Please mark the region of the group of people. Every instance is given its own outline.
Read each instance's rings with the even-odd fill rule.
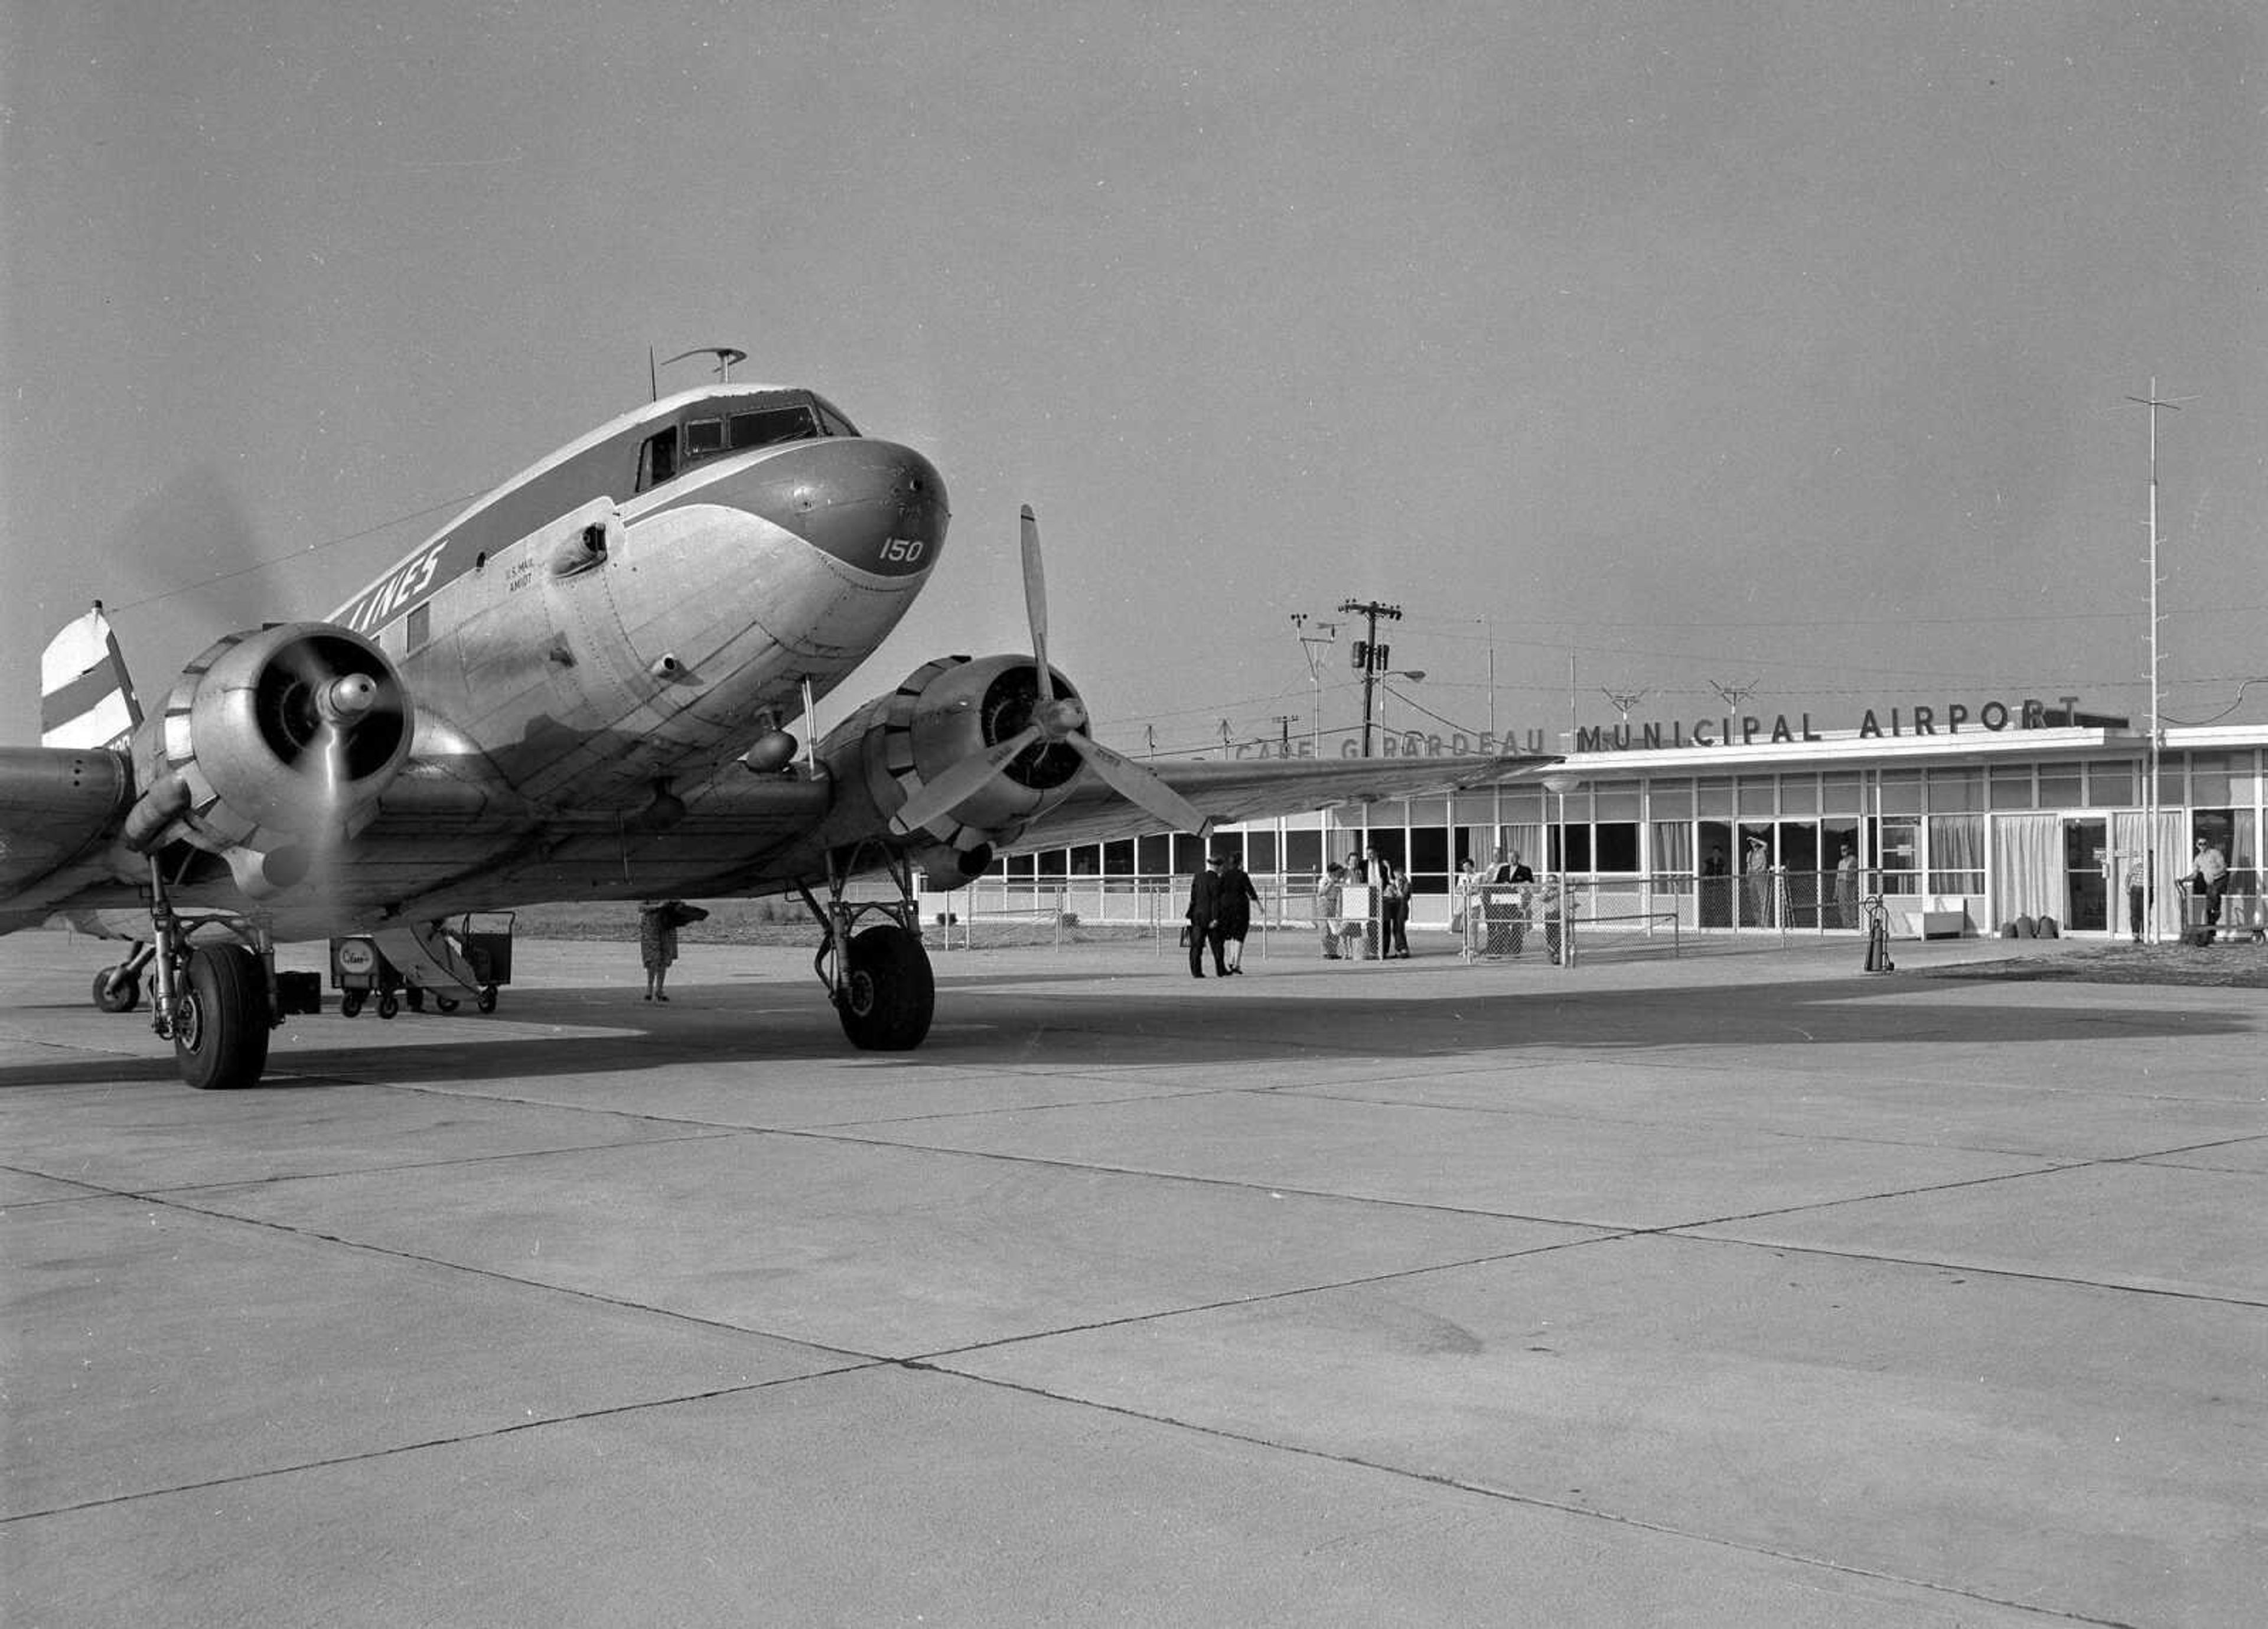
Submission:
[[[1188,925],[1184,932],[1192,977],[1204,977],[1204,961],[1209,949],[1217,977],[1241,976],[1242,947],[1250,928],[1252,907],[1259,895],[1234,854],[1219,851],[1209,856],[1204,869],[1194,878],[1186,913]]]
[[[1407,959],[1410,955],[1407,937],[1410,883],[1407,872],[1372,847],[1350,850],[1344,861],[1330,863],[1318,883],[1315,917],[1325,960]],[[1204,868],[1193,881],[1185,916],[1184,937],[1192,977],[1203,977],[1208,953],[1219,977],[1240,975],[1242,949],[1259,896],[1234,853],[1209,855]],[[1374,909],[1352,903],[1347,894],[1350,888],[1366,888],[1374,891]]]
[[[1410,885],[1408,873],[1372,847],[1350,850],[1344,862],[1330,863],[1319,882],[1316,916],[1323,956],[1328,960],[1408,959],[1410,954],[1407,940]],[[1347,888],[1366,888],[1376,890],[1376,913],[1349,911]]]
[[[2196,927],[2200,944],[2212,944],[2218,936],[2229,873],[2227,857],[2219,844],[2208,837],[2196,837],[2191,871],[2179,881],[2198,903],[2199,920]],[[2129,919],[2132,941],[2139,945],[2144,940],[2148,888],[2148,868],[2141,854],[2130,852],[2125,855],[2124,880],[2129,903]]]
[[[1462,860],[1454,881],[1454,925],[1466,934],[1467,941],[1486,957],[1520,956],[1525,948],[1528,927],[1541,914],[1548,955],[1557,963],[1562,953],[1561,899],[1556,878],[1539,887],[1534,872],[1517,850],[1506,858],[1493,855],[1484,864]]]

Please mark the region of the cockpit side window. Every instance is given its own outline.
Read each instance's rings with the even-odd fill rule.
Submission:
[[[641,445],[635,490],[644,491],[674,478],[677,466],[677,431],[673,425],[651,436]]]

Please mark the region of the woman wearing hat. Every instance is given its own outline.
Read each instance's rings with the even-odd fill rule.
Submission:
[[[1225,956],[1225,975],[1241,975],[1241,961],[1244,941],[1249,931],[1252,907],[1259,899],[1255,887],[1233,854],[1216,855],[1216,888],[1215,913],[1218,951]]]

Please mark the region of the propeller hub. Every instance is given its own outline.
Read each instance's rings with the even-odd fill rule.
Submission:
[[[340,725],[351,724],[371,711],[379,698],[380,688],[376,679],[366,674],[348,674],[327,684],[320,693],[319,709],[327,721]]]
[[[1086,726],[1089,716],[1076,696],[1058,695],[1035,704],[1031,722],[1039,727],[1049,742],[1059,742]]]

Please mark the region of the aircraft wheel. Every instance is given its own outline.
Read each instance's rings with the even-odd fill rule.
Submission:
[[[934,981],[930,962],[917,935],[892,923],[869,928],[850,940],[845,987],[837,1005],[843,1032],[861,1050],[904,1050],[918,1047],[930,1028],[934,1008]]]
[[[350,1019],[358,1015],[365,1004],[366,993],[361,990],[350,990],[342,993],[340,1005],[341,1016]]]
[[[458,1010],[460,1004],[458,999],[449,996],[437,995],[435,1000],[438,1010],[443,1014],[453,1014]]]
[[[174,1039],[177,1064],[187,1084],[200,1089],[228,1089],[256,1085],[264,1071],[269,1041],[265,984],[257,958],[241,946],[232,945],[199,947],[190,956],[183,994],[177,1008]]]
[[[380,994],[377,1008],[378,1015],[381,1020],[390,1021],[397,1016],[401,1006],[399,998],[391,991]]]
[[[494,1013],[497,1003],[497,988],[493,984],[482,986],[476,999],[477,1010],[483,1014]]]
[[[114,987],[112,981],[119,972],[120,963],[103,969],[95,976],[92,987],[93,1003],[99,1010],[107,1014],[119,1014],[132,1011],[139,1003],[141,994],[139,979],[124,980]]]

